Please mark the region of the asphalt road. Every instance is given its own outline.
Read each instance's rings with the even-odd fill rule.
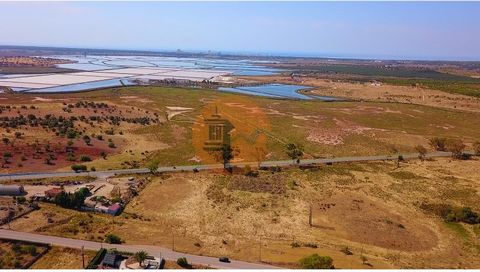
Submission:
[[[145,168],[141,168],[137,169],[124,169],[101,171],[76,173],[72,171],[66,172],[48,172],[26,173],[22,173],[0,174],[0,181],[4,180],[33,179],[59,177],[88,176],[92,176],[100,178],[121,174],[134,174],[149,173],[150,171]],[[363,156],[343,157],[323,159],[304,159],[298,164],[291,160],[269,161],[262,162],[261,166],[269,167],[274,166],[285,166],[300,165],[323,164],[347,162],[359,162],[374,161],[397,160],[399,155],[381,155],[377,156]],[[179,166],[159,167],[158,172],[177,172],[199,170],[220,169],[224,168],[222,164],[211,164],[209,165],[199,165]],[[451,156],[451,152],[433,152],[426,155],[427,158],[440,157],[446,157]],[[257,162],[244,162],[240,163],[231,163],[230,166],[234,166],[257,165]],[[405,160],[418,158],[418,153],[412,154],[401,154]]]
[[[250,263],[242,261],[233,260],[229,263],[218,262],[218,258],[180,253],[167,248],[147,245],[128,245],[124,244],[118,245],[114,245],[96,242],[51,236],[35,234],[3,229],[0,229],[0,238],[41,243],[79,249],[83,247],[90,250],[98,250],[102,248],[115,248],[120,251],[129,252],[134,253],[143,250],[156,257],[161,257],[167,260],[171,260],[175,261],[181,257],[186,257],[189,262],[190,263],[207,266],[214,268],[227,269],[274,269],[279,267],[269,266],[271,265],[256,263]]]

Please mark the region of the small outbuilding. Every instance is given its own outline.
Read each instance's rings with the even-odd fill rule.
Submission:
[[[122,206],[120,204],[116,203],[114,203],[114,204],[108,207],[107,213],[114,216],[118,215],[121,211],[122,210]]]
[[[5,196],[20,196],[25,194],[25,191],[23,186],[19,185],[0,185],[0,195]]]
[[[50,189],[45,191],[45,197],[52,199],[53,199],[59,194],[65,191],[61,188],[52,188]]]
[[[118,269],[120,266],[121,262],[125,259],[123,256],[113,253],[107,253],[104,258],[101,264],[101,267],[104,269]]]

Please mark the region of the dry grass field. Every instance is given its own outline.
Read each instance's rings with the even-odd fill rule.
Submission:
[[[85,213],[62,209],[48,204],[42,204],[41,209],[11,223],[14,229],[40,233],[100,241],[109,233],[119,235],[126,243],[158,245],[189,253],[217,256],[226,255],[233,258],[251,261],[262,261],[286,267],[297,267],[297,260],[312,253],[331,256],[336,268],[480,268],[479,226],[462,223],[447,223],[430,208],[444,203],[455,207],[468,207],[480,212],[479,196],[480,176],[476,170],[480,165],[480,160],[459,161],[448,159],[440,159],[430,161],[413,161],[401,163],[399,168],[392,162],[349,164],[338,164],[309,170],[287,169],[279,173],[261,172],[259,178],[249,177],[241,174],[229,175],[218,173],[187,173],[158,177],[147,186],[126,208],[125,212],[119,217]],[[312,226],[308,225],[310,209],[312,210]],[[354,255],[344,254],[346,246]],[[54,219],[49,224],[47,217]]]
[[[0,269],[15,269],[28,268],[28,264],[32,262],[37,256],[39,254],[48,249],[45,246],[35,245],[21,242],[5,240],[0,240]]]
[[[30,268],[33,269],[83,269],[81,250],[77,249],[58,247],[52,247],[48,252],[33,264]],[[94,257],[96,253],[95,251],[86,250],[84,251],[85,257],[85,265],[88,265],[89,261]]]

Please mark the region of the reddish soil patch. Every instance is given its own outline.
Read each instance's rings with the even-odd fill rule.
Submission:
[[[54,170],[74,164],[81,163],[80,158],[82,156],[87,156],[94,160],[100,158],[103,151],[108,155],[122,150],[120,143],[115,143],[117,148],[108,148],[108,141],[100,141],[93,138],[90,145],[86,145],[81,139],[74,140],[74,144],[71,149],[75,157],[75,161],[71,161],[67,160],[68,153],[66,151],[68,139],[58,137],[50,140],[50,152],[45,151],[45,143],[39,143],[38,146],[42,148],[40,152],[35,152],[35,148],[33,144],[20,141],[22,142],[17,141],[14,146],[1,144],[2,155],[5,152],[9,152],[13,155],[6,164],[3,159],[1,165],[4,165],[0,170],[0,172],[30,172],[50,170]],[[46,164],[46,159],[50,154],[53,154],[55,158],[50,164]]]

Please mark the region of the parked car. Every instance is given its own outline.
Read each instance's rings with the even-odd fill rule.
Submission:
[[[222,262],[226,263],[230,263],[230,261],[228,257],[223,256],[219,258],[219,261]]]

